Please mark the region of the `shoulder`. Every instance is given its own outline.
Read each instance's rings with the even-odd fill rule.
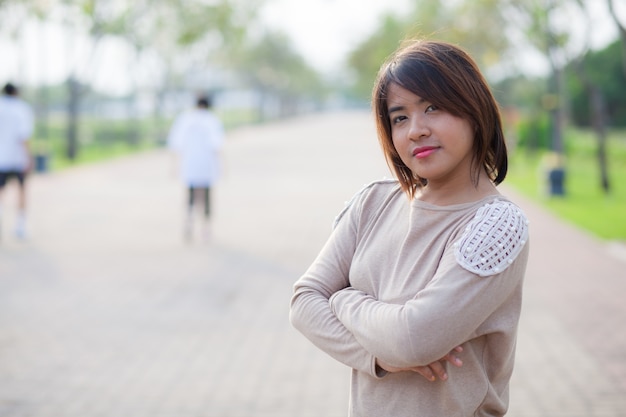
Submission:
[[[10,106],[11,105],[16,109],[21,112],[25,114],[28,114],[32,113],[32,109],[30,105],[24,100],[18,97],[17,98],[13,98],[10,102]]]
[[[13,109],[13,111],[18,111],[23,113],[27,113],[32,111],[30,105],[25,101],[18,97],[9,97],[3,96],[0,101],[5,107]]]
[[[341,212],[336,217],[333,224],[334,229],[348,211],[357,208],[361,209],[365,205],[376,205],[392,196],[402,192],[399,182],[395,179],[380,179],[366,184],[348,201],[346,201],[345,206]]]
[[[520,208],[508,200],[498,198],[481,206],[467,226],[459,239],[455,244],[455,256],[457,261],[463,268],[480,276],[490,276],[502,272],[512,264],[527,243],[529,235],[528,220]]]

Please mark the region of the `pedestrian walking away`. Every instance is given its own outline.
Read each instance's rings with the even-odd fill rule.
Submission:
[[[3,89],[3,94],[0,98],[0,228],[2,224],[3,210],[2,199],[7,183],[12,180],[16,180],[18,184],[18,203],[15,230],[15,236],[20,239],[26,238],[27,191],[26,182],[28,174],[32,166],[32,159],[29,144],[34,128],[34,117],[30,106],[19,97],[19,90],[13,83],[7,83]]]
[[[224,136],[224,131],[222,123],[212,110],[213,104],[213,98],[209,95],[200,95],[197,99],[195,108],[187,111],[177,117],[172,126],[168,138],[168,147],[175,152],[181,177],[188,191],[184,227],[184,236],[186,240],[191,240],[194,235],[194,218],[198,209],[202,209],[201,213],[200,232],[203,239],[208,239],[210,234],[211,204],[211,190],[220,175],[219,152],[223,144]]]
[[[498,106],[474,60],[459,47],[445,42],[416,40],[405,44],[381,67],[373,90],[372,103],[379,141],[395,179],[375,181],[358,192],[336,219],[332,232],[316,259],[294,285],[290,311],[290,322],[318,347],[351,369],[350,417],[407,416],[439,417],[502,416],[507,412],[509,383],[513,371],[518,321],[520,316],[523,283],[529,252],[528,222],[520,208],[497,189],[507,174],[507,151]]]

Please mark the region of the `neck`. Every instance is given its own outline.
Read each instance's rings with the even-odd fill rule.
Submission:
[[[416,194],[415,198],[428,203],[441,206],[466,203],[477,201],[490,195],[497,195],[499,193],[495,186],[489,178],[487,174],[483,172],[479,177],[477,183],[470,178],[466,180],[458,182],[449,181],[440,183],[434,182],[430,182],[425,186]]]

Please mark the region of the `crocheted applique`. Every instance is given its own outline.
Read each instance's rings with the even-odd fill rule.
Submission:
[[[456,261],[465,269],[482,277],[498,274],[505,270],[518,256],[528,239],[528,221],[520,209],[512,203],[496,199],[480,208],[473,219],[468,225],[460,239],[454,244]]]

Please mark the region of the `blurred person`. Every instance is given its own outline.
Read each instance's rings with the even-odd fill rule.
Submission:
[[[212,110],[213,106],[213,98],[209,95],[200,95],[197,99],[195,108],[187,111],[178,116],[171,127],[168,138],[168,147],[175,152],[181,176],[188,190],[186,214],[184,228],[184,236],[187,241],[193,238],[194,211],[196,207],[202,209],[202,224],[201,228],[202,238],[206,240],[210,237],[211,190],[220,176],[219,153],[224,141],[224,129],[222,123]]]
[[[0,198],[4,192],[5,186],[10,180],[15,179],[18,183],[18,208],[15,231],[16,238],[26,238],[26,211],[27,207],[26,184],[26,178],[32,167],[32,159],[29,147],[29,141],[34,131],[34,118],[33,113],[29,105],[19,97],[19,90],[13,83],[7,83],[3,89],[3,94],[0,98]],[[0,220],[2,217],[2,207],[0,203]]]
[[[414,41],[399,49],[380,69],[373,91],[372,101],[380,144],[396,179],[372,182],[355,195],[335,221],[332,233],[314,262],[295,284],[290,309],[290,322],[319,348],[352,369],[349,414],[357,417],[403,416],[440,417],[503,416],[508,408],[510,379],[513,369],[516,339],[529,246],[527,220],[518,206],[500,193],[496,186],[504,180],[507,170],[507,153],[498,106],[487,84],[472,58],[453,44],[434,41]]]

